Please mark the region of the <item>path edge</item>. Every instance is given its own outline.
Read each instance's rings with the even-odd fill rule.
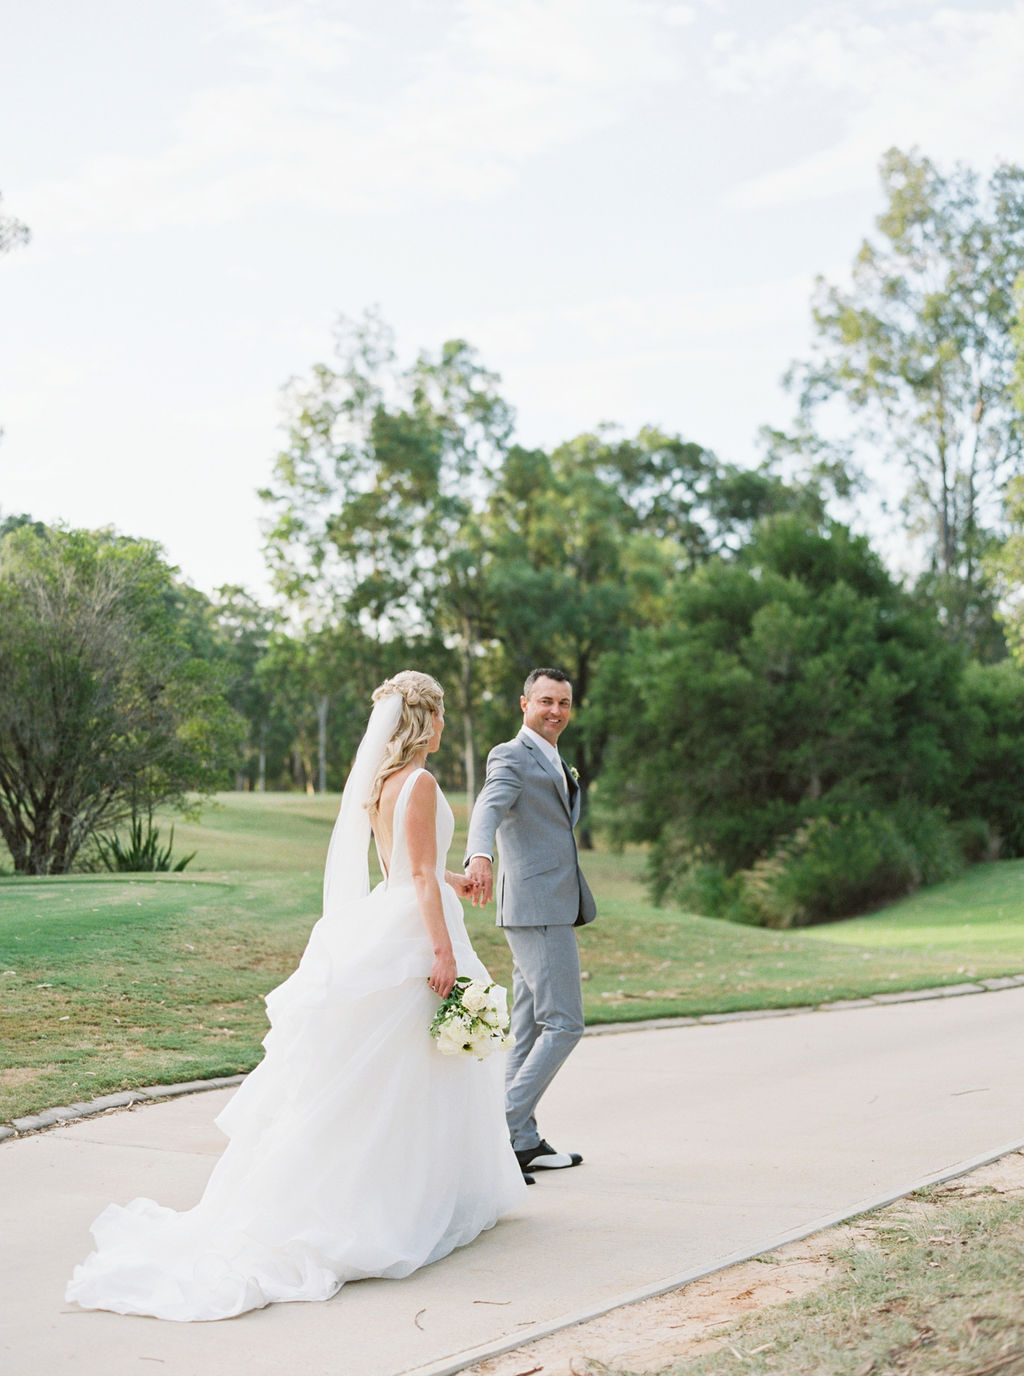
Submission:
[[[743,1249],[709,1266],[699,1267],[630,1291],[551,1321],[543,1322],[510,1337],[469,1349],[451,1357],[405,1371],[400,1376],[453,1376],[471,1366],[513,1352],[530,1344],[602,1317],[618,1309],[666,1294],[776,1250],[784,1245],[802,1240],[888,1206],[922,1189],[948,1182],[1024,1149],[1024,1138],[930,1174],[905,1187],[863,1200],[849,1208],[787,1231],[752,1249]]]
[[[891,1005],[1003,991],[1024,986],[1024,974],[988,978],[977,981],[838,1000],[811,1005],[745,1010],[716,1014],[668,1017],[597,1024],[585,1028],[584,1036],[612,1035],[669,1028],[712,1025]],[[157,1085],[100,1096],[96,1099],[47,1109],[0,1123],[0,1143],[115,1110],[179,1096],[236,1086],[246,1078],[245,1073],[168,1085]]]

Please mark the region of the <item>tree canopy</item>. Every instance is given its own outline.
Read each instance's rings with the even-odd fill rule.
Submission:
[[[841,397],[853,420],[857,439],[905,477],[901,503],[909,531],[923,540],[927,556],[927,582],[951,633],[990,658],[1002,654],[983,559],[1000,521],[1004,484],[1020,464],[1024,426],[1014,394],[1016,301],[1015,286],[1024,271],[1024,168],[999,164],[983,188],[976,173],[963,165],[946,174],[920,153],[890,149],[879,168],[887,206],[877,221],[878,236],[862,241],[848,289],[818,279],[813,306],[815,345],[811,359],[793,366],[788,380],[799,391],[804,421],[810,429],[827,401]]]
[[[338,322],[335,355],[286,387],[287,435],[265,491],[266,551],[279,602],[266,608],[242,588],[222,587],[214,602],[179,582],[153,546],[103,533],[52,531],[24,516],[0,523],[0,599],[12,634],[0,651],[0,764],[17,783],[1,794],[8,842],[20,868],[66,867],[98,824],[223,783],[229,765],[238,787],[340,787],[375,683],[404,666],[424,668],[446,684],[450,732],[464,747],[439,758],[445,784],[474,792],[485,747],[515,729],[522,677],[537,664],[558,663],[575,682],[576,710],[567,746],[584,790],[583,845],[602,814],[626,835],[652,843],[655,883],[709,910],[775,924],[827,916],[901,892],[970,856],[1024,853],[1024,491],[1019,474],[1024,427],[1024,171],[1002,164],[984,184],[967,168],[945,174],[916,152],[889,151],[881,165],[886,207],[844,287],[817,283],[812,356],[791,370],[802,408],[792,434],[766,430],[767,459],[743,470],[692,439],[646,426],[631,435],[607,424],[548,448],[519,445],[499,377],[459,338],[400,364],[391,331],[376,313]],[[913,592],[896,580],[867,542],[834,519],[836,505],[865,488],[865,454],[899,473],[905,528],[927,557]]]
[[[809,848],[866,826],[880,833],[869,885],[913,887],[925,873],[910,851],[924,828],[934,837],[946,814],[964,813],[963,777],[967,771],[962,653],[945,638],[933,608],[899,588],[864,540],[832,521],[816,527],[797,514],[781,514],[763,522],[736,559],[717,558],[673,586],[670,613],[659,627],[637,630],[625,652],[606,661],[598,688],[599,708],[613,742],[601,786],[611,798],[624,836],[653,843],[653,874],[659,892],[685,885],[702,866],[726,880],[772,863],[778,873]],[[789,920],[835,915],[866,898],[849,874],[844,885],[830,873],[831,892],[817,892],[786,909]],[[1024,806],[1019,802],[1012,816],[1006,843],[1016,846]],[[969,801],[983,820],[988,803],[977,788]],[[898,874],[891,873],[893,854],[902,848]]]
[[[263,497],[270,511],[267,552],[277,586],[291,601],[310,638],[332,627],[350,640],[377,640],[383,650],[404,642],[436,662],[463,730],[463,762],[467,791],[473,795],[480,754],[478,720],[499,716],[487,703],[509,705],[498,730],[508,730],[523,677],[537,663],[559,662],[575,681],[580,731],[576,748],[584,798],[600,766],[604,737],[586,723],[589,685],[602,653],[621,644],[642,603],[651,614],[669,571],[694,568],[716,549],[739,544],[755,519],[768,511],[809,501],[812,487],[787,485],[769,467],[750,473],[725,464],[699,444],[649,427],[631,438],[608,426],[547,451],[511,444],[513,413],[499,392],[500,382],[459,339],[400,368],[391,331],[372,312],[360,321],[340,321],[334,365],[321,364],[287,389],[288,437]],[[322,741],[328,702],[323,689],[315,691]]]
[[[151,812],[159,804],[187,807],[194,796],[221,786],[238,753],[246,728],[223,696],[221,670],[199,651],[200,618],[195,617],[189,590],[179,585],[154,544],[108,533],[35,528],[27,523],[0,538],[0,618],[5,630],[0,645],[0,830],[19,873],[65,873],[98,831]]]

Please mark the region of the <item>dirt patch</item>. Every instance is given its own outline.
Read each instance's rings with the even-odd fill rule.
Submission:
[[[0,1088],[7,1088],[31,1084],[45,1074],[56,1069],[55,1065],[49,1064],[44,1066],[32,1068],[13,1068],[0,1070]]]
[[[876,1223],[925,1214],[933,1202],[946,1204],[980,1194],[1024,1194],[1024,1152],[1016,1152],[932,1191],[928,1199],[905,1199],[863,1220],[833,1228],[782,1247],[755,1260],[733,1266],[661,1296],[622,1307],[602,1316],[465,1369],[461,1376],[604,1376],[606,1368],[634,1373],[657,1372],[680,1360],[724,1347],[723,1329],[750,1313],[783,1304],[811,1292],[834,1276],[833,1256],[851,1247],[872,1247]]]

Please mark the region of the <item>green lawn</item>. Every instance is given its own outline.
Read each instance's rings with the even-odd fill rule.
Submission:
[[[338,798],[226,793],[198,824],[176,824],[175,852],[199,851],[184,875],[0,878],[0,1120],[122,1088],[245,1071],[257,1061],[266,1025],[261,997],[293,968],[320,907],[321,867]],[[643,884],[643,856],[636,850],[618,854],[601,849],[583,858],[599,903],[600,919],[580,933],[586,1009],[590,1023],[805,1004],[1024,971],[1024,861],[992,865],[868,917],[797,932],[766,932],[650,905]],[[481,956],[502,983],[510,977],[507,949],[490,912],[467,910],[470,929]],[[450,863],[461,859],[466,807],[456,797],[457,833]]]
[[[975,961],[993,959],[1019,960],[1024,947],[1024,860],[976,867],[957,880],[928,888],[878,913],[808,930],[808,935],[817,939],[889,949],[894,947],[943,953],[958,952],[963,956],[965,971]]]

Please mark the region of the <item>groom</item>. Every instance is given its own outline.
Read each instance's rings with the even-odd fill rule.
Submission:
[[[569,1168],[581,1164],[581,1155],[556,1151],[539,1134],[535,1117],[537,1103],[584,1031],[578,946],[574,928],[596,917],[594,900],[580,868],[573,828],[580,814],[580,788],[559,757],[557,742],[570,717],[573,687],[566,674],[555,668],[537,668],[527,677],[520,701],[524,725],[515,739],[496,746],[488,757],[485,782],[473,809],[467,841],[467,874],[475,882],[474,904],[485,904],[492,898],[494,840],[502,858],[497,895],[497,924],[503,927],[514,961],[511,1029],[516,1040],[506,1067],[506,1114],[513,1148],[529,1184],[532,1171]]]

